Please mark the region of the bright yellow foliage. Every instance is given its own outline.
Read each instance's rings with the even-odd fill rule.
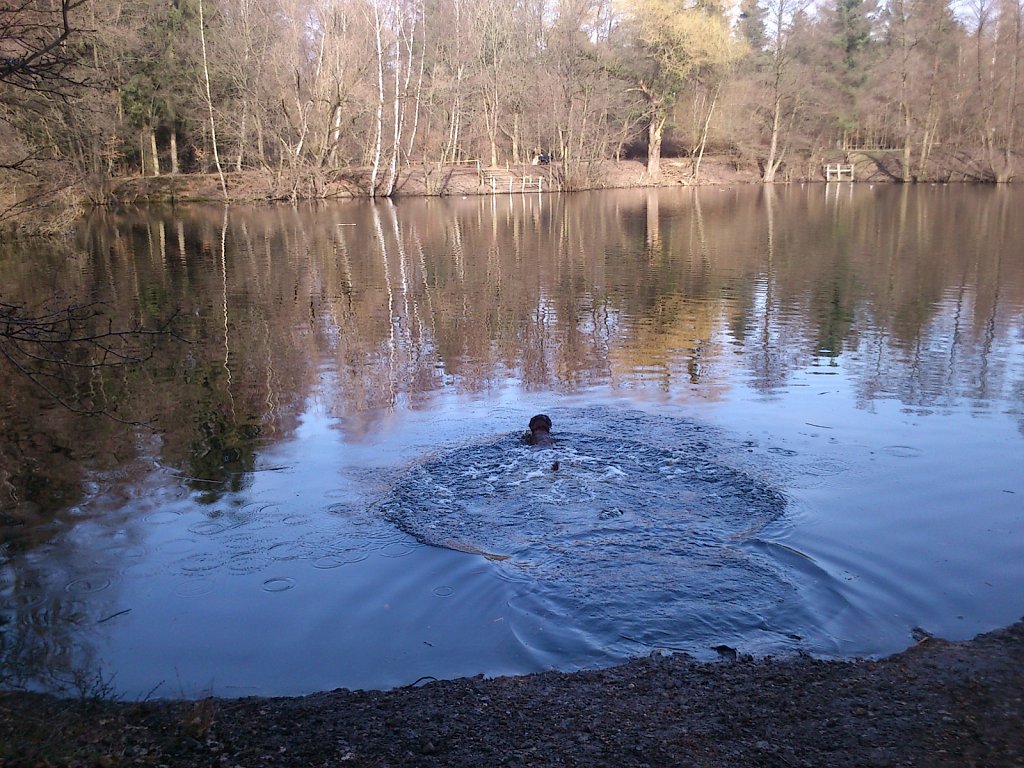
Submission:
[[[635,43],[653,66],[644,85],[661,96],[669,96],[700,67],[723,66],[737,60],[743,53],[743,44],[732,34],[724,17],[702,7],[677,0],[620,0],[620,6],[629,19]]]

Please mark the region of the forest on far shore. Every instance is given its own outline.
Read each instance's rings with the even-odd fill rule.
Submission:
[[[753,169],[764,183],[788,179],[787,169],[847,160],[851,152],[884,153],[897,181],[948,180],[1011,181],[1019,161],[1023,0],[585,0],[13,0],[0,6],[0,224],[43,202],[105,202],[113,181],[127,177],[216,173],[226,194],[225,174],[248,170],[268,172],[315,198],[339,175],[356,171],[363,195],[390,196],[407,169],[469,162],[496,168],[550,158],[561,189],[584,188],[595,161],[630,158],[645,161],[647,180],[658,183],[662,155],[688,159],[695,179],[707,153]]]

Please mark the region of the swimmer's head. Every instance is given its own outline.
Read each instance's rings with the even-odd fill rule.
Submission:
[[[544,414],[537,414],[531,418],[529,425],[529,429],[531,432],[542,431],[550,432],[552,425],[551,418]]]

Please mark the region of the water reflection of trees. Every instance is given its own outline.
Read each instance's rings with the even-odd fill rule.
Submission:
[[[841,362],[854,377],[862,403],[890,396],[914,405],[1012,396],[1011,326],[1021,318],[1022,264],[1013,255],[1023,238],[1012,191],[841,187],[776,190],[691,190],[407,201],[399,205],[361,202],[322,208],[194,209],[180,213],[97,215],[77,243],[2,257],[6,290],[30,302],[45,293],[104,302],[113,322],[133,323],[179,307],[186,344],[165,344],[147,367],[99,383],[123,413],[159,424],[158,458],[214,498],[241,487],[265,445],[290,433],[306,399],[324,382],[352,440],[393,407],[421,408],[444,388],[480,393],[515,378],[527,389],[575,392],[594,387],[632,389],[664,398],[712,397],[742,376],[766,394],[786,385],[795,371]],[[83,422],[41,400],[4,372],[5,463],[5,497],[49,507],[74,503],[84,467],[122,466],[139,453],[137,438],[118,425]]]

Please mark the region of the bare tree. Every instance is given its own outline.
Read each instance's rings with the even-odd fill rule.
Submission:
[[[20,92],[41,93],[62,96],[70,86],[82,85],[83,80],[71,71],[76,58],[68,43],[77,30],[73,23],[73,13],[89,0],[60,0],[56,3],[33,0],[18,0],[5,3],[0,12],[0,84]],[[6,104],[9,97],[0,95]]]
[[[1020,78],[1024,8],[1021,0],[976,0],[971,4],[974,26],[974,42],[973,73],[977,88],[972,98],[980,106],[976,129],[982,145],[988,175],[997,183],[1010,181],[1015,175],[1015,151],[1017,147],[1018,117],[1020,107]]]
[[[722,17],[711,9],[674,0],[634,0],[630,4],[629,22],[627,28],[631,36],[624,51],[631,61],[618,70],[632,80],[634,88],[642,94],[648,106],[648,144],[647,171],[652,180],[659,178],[662,142],[671,107],[685,85],[700,67],[735,60],[741,51]]]
[[[952,56],[954,49],[950,36],[955,26],[948,6],[929,0],[891,0],[886,13],[889,56],[889,86],[894,92],[899,118],[898,132],[901,140],[901,178],[904,183],[918,179],[913,160],[914,148],[920,148],[919,163],[924,170],[931,147],[935,140],[935,132],[942,99],[941,93],[944,65]]]
[[[49,204],[62,197],[74,181],[73,168],[62,165],[60,159],[66,143],[61,135],[51,133],[51,120],[66,115],[68,103],[88,82],[77,62],[78,48],[69,44],[81,33],[75,21],[85,0],[62,0],[58,2],[42,2],[38,0],[20,0],[4,4],[0,10],[0,225],[15,220],[25,224],[28,216],[39,212]],[[31,226],[40,231],[62,230],[68,223],[62,211],[55,216],[46,214]],[[75,203],[75,197],[65,197],[66,202]]]
[[[203,85],[209,117],[209,123],[212,151],[223,194],[226,200],[228,196],[226,180],[220,160],[216,131],[216,123],[214,115],[213,100],[211,90],[207,51],[203,0],[198,0],[199,29],[202,55],[202,65]]]
[[[795,73],[797,69],[795,35],[798,26],[803,20],[809,0],[767,0],[767,19],[770,37],[768,52],[767,81],[767,104],[762,108],[768,125],[768,138],[767,155],[763,163],[762,178],[763,183],[773,183],[779,169],[785,161],[789,148],[788,141],[789,132],[802,106],[801,93]]]

